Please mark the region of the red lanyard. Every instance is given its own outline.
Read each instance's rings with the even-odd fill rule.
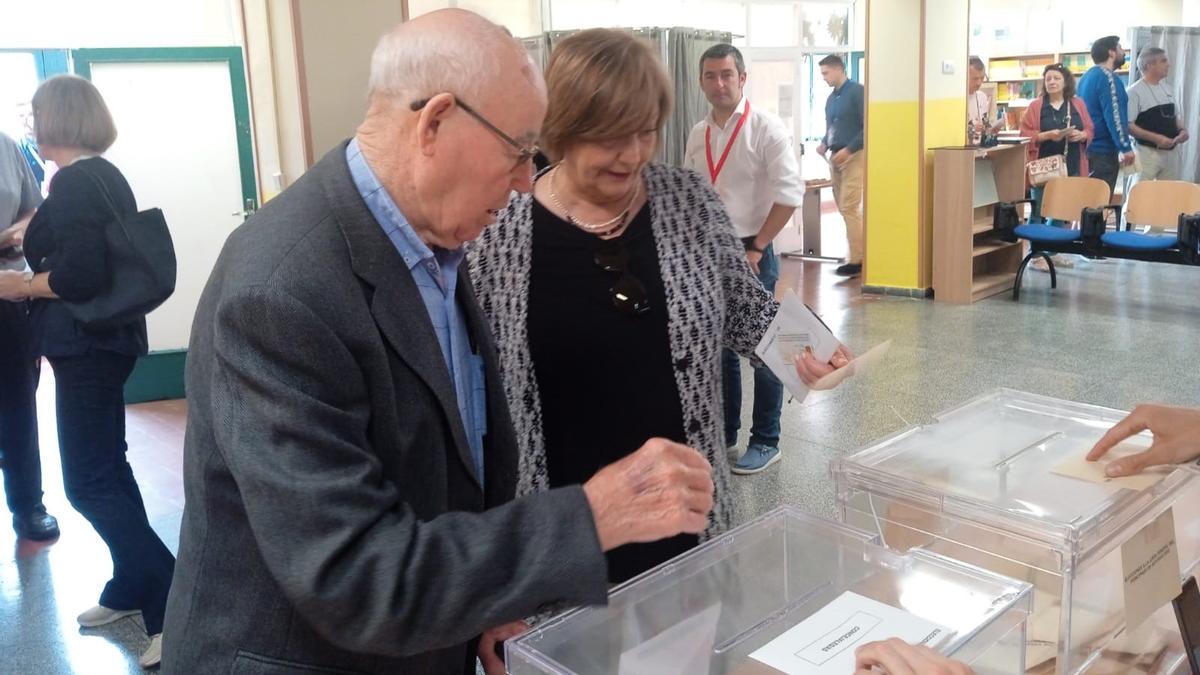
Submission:
[[[747,99],[742,114],[735,126],[718,162],[714,165],[711,143],[711,126],[707,126],[705,135],[707,164],[712,183],[715,187],[717,179],[736,140],[741,129],[750,113],[750,103]]]

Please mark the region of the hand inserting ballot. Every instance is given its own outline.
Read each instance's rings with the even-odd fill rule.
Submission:
[[[1131,414],[1108,431],[1086,456],[1088,461],[1097,461],[1123,440],[1147,430],[1153,432],[1154,440],[1149,449],[1112,462],[1106,467],[1106,474],[1110,477],[1121,477],[1138,473],[1149,467],[1187,462],[1200,457],[1200,409],[1180,408],[1158,405],[1138,405]]]

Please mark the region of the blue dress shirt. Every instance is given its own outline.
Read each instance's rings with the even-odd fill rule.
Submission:
[[[351,140],[346,151],[346,157],[353,180],[366,205],[405,262],[418,288],[429,315],[455,390],[458,408],[467,437],[477,476],[483,485],[483,440],[487,430],[487,411],[484,366],[482,357],[473,351],[464,316],[455,299],[459,267],[464,261],[465,249],[432,249],[418,236],[367,163],[360,150],[356,140]]]

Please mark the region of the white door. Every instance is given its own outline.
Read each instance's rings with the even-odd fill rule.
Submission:
[[[147,318],[151,352],[186,348],[197,303],[218,254],[229,233],[242,222],[245,205],[244,157],[239,154],[239,139],[229,63],[221,61],[162,61],[97,61],[90,63],[90,77],[105,98],[118,130],[118,139],[106,155],[127,177],[141,209],[161,207],[173,236],[178,264],[177,286],[174,295]]]

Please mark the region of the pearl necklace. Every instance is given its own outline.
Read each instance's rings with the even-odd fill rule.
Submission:
[[[626,220],[633,205],[640,194],[641,186],[641,179],[636,182],[631,198],[625,209],[613,218],[602,223],[588,223],[575,217],[560,199],[554,187],[558,168],[557,164],[551,171],[549,189],[549,195],[554,205],[564,213],[568,222],[580,229],[591,234],[604,238],[611,237],[623,230],[626,225]]]

